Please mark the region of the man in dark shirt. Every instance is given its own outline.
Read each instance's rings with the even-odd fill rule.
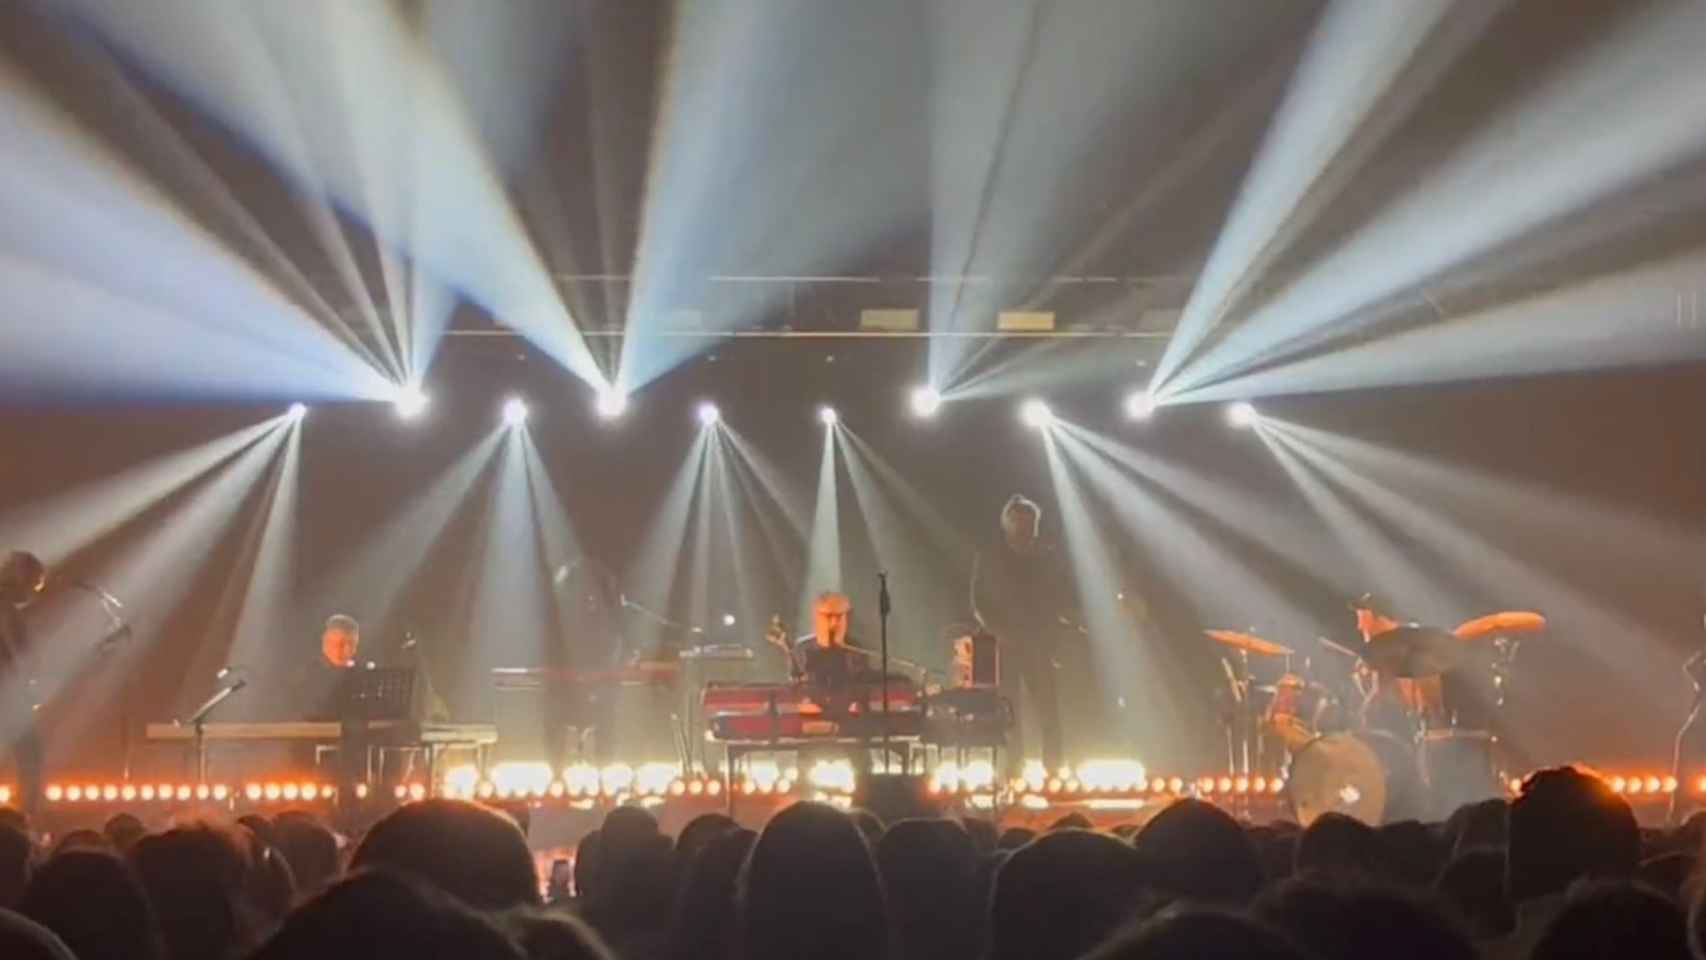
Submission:
[[[849,630],[852,611],[849,599],[841,593],[827,592],[818,597],[814,606],[814,634],[798,640],[793,646],[790,659],[790,677],[813,688],[828,691],[838,691],[846,688],[850,682],[869,669],[869,655],[849,642]]]
[[[7,706],[0,710],[0,744],[6,745],[16,767],[22,806],[28,813],[38,804],[41,796],[42,751],[34,717],[34,698],[22,693],[28,680],[25,663],[28,643],[26,628],[22,613],[45,589],[49,572],[40,559],[29,553],[15,551],[0,559],[0,684],[17,688],[3,698]]]
[[[1015,495],[1005,503],[1000,518],[1000,540],[979,553],[974,567],[971,594],[974,619],[986,630],[996,636],[1000,652],[1000,684],[1015,713],[1010,759],[1016,769],[1025,761],[1021,686],[1031,695],[1041,736],[1042,762],[1051,773],[1065,763],[1056,681],[1057,658],[1063,613],[1074,607],[1060,551],[1040,538],[1041,507],[1023,496]]]

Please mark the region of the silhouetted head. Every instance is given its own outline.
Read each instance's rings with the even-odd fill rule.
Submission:
[[[1136,836],[1133,844],[1150,870],[1152,881],[1161,894],[1181,899],[1222,906],[1243,907],[1263,884],[1263,873],[1255,848],[1239,824],[1229,815],[1213,805],[1197,800],[1178,800],[1155,816]]]
[[[1450,910],[1477,940],[1488,940],[1505,935],[1514,928],[1515,916],[1505,888],[1505,855],[1503,849],[1485,847],[1466,849],[1456,855],[1444,866],[1433,888],[1445,907]]]
[[[103,827],[103,833],[111,847],[122,854],[128,852],[132,846],[146,834],[146,828],[140,819],[131,814],[121,812],[110,817]]]
[[[1583,883],[1570,891],[1563,909],[1554,916],[1529,954],[1530,960],[1616,960],[1639,957],[1643,960],[1686,960],[1690,956],[1686,920],[1673,903],[1660,894],[1623,879]]]
[[[529,960],[614,960],[615,956],[591,927],[575,916],[562,912],[531,908],[521,908],[501,916],[500,924],[519,945]]]
[[[669,938],[668,956],[677,960],[733,960],[737,955],[737,884],[741,869],[757,839],[757,833],[736,827],[714,837],[688,865],[677,896]]]
[[[1635,877],[1637,881],[1664,895],[1678,904],[1683,904],[1684,885],[1695,872],[1698,858],[1695,854],[1672,851],[1648,858],[1638,865]]]
[[[675,843],[676,859],[679,867],[686,869],[703,849],[719,836],[738,827],[734,820],[721,813],[704,813],[690,820],[679,833]]]
[[[0,956],[10,960],[80,960],[61,940],[49,930],[33,921],[9,910],[0,909]]]
[[[979,854],[986,855],[997,849],[998,835],[995,825],[992,821],[975,817],[965,817],[960,820],[961,825],[973,843]]]
[[[885,834],[875,853],[903,956],[918,960],[972,958],[979,951],[982,928],[977,876],[980,859],[972,840],[955,821],[914,819],[897,822]]]
[[[1252,914],[1324,960],[1358,960],[1373,956],[1400,960],[1477,960],[1478,954],[1469,937],[1438,909],[1413,895],[1368,884],[1367,880],[1338,886],[1300,877],[1284,882],[1264,892],[1252,905]]]
[[[1329,812],[1318,817],[1304,830],[1299,839],[1295,855],[1294,872],[1299,875],[1323,873],[1340,876],[1372,878],[1387,874],[1389,855],[1379,834],[1373,827],[1341,813]]]
[[[53,931],[70,947],[80,960],[158,960],[164,956],[164,947],[153,909],[129,864],[109,851],[81,849],[68,851],[52,858],[36,872],[18,911]]]
[[[112,849],[104,834],[99,831],[85,828],[69,831],[63,834],[53,846],[53,855],[74,850],[108,850]]]
[[[775,815],[760,834],[743,869],[740,887],[740,937],[744,960],[792,960],[808,956],[825,960],[881,960],[892,954],[891,936],[883,889],[865,839],[849,817],[827,805],[800,802]]]
[[[1014,852],[998,870],[989,907],[990,960],[1067,960],[1081,956],[1129,919],[1139,904],[1145,888],[1145,868],[1139,853],[1113,837],[1084,831],[1069,830],[1045,835]]]
[[[131,862],[154,910],[168,955],[173,960],[224,960],[251,947],[263,924],[258,912],[244,901],[251,867],[247,835],[236,829],[199,824],[182,826],[141,839],[131,850]]]
[[[518,826],[505,814],[471,802],[446,799],[433,799],[402,806],[375,825],[360,844],[352,861],[352,869],[383,867],[421,878],[476,908],[493,909],[540,905],[541,895],[532,856]]]
[[[1009,827],[1000,833],[997,843],[997,849],[1004,851],[1014,851],[1032,842],[1037,836],[1036,831],[1021,827]]]
[[[301,906],[249,960],[300,960],[304,958],[364,958],[368,960],[458,960],[465,957],[486,960],[524,960],[519,946],[494,923],[437,888],[403,874],[376,870],[354,875]]]
[[[1513,903],[1562,892],[1578,879],[1629,877],[1638,865],[1641,839],[1631,807],[1598,778],[1569,767],[1546,769],[1530,776],[1510,806],[1507,875],[1507,888]]]
[[[1200,909],[1166,910],[1154,918],[1131,926],[1085,956],[1084,960],[1313,960],[1310,956],[1291,943],[1281,934],[1251,919],[1232,913]]]
[[[662,920],[669,915],[675,896],[676,862],[672,842],[660,832],[655,817],[639,807],[618,807],[608,814],[598,835],[598,880],[581,905],[582,915],[618,953],[651,953],[660,946],[667,929]]]
[[[337,878],[339,867],[339,850],[336,835],[313,814],[301,811],[290,811],[281,814],[275,819],[273,827],[277,848],[289,864],[295,879],[299,897],[310,897],[320,892]]]
[[[0,826],[0,909],[14,908],[22,897],[30,879],[35,851],[31,838],[24,830],[11,826]]]

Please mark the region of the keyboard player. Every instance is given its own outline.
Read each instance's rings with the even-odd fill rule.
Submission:
[[[850,599],[842,593],[830,591],[820,594],[814,603],[813,613],[815,633],[795,641],[789,653],[790,678],[812,690],[831,695],[844,694],[848,687],[870,670],[869,654],[849,639],[852,610]]]

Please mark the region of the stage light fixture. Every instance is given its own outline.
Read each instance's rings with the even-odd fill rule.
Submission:
[[[502,413],[504,423],[511,427],[519,427],[527,421],[529,414],[528,405],[520,397],[512,397],[505,402]]]
[[[615,388],[606,388],[599,392],[595,406],[597,414],[603,419],[609,420],[621,417],[628,407],[628,396],[623,392]]]
[[[300,422],[305,418],[308,412],[308,407],[304,404],[299,402],[293,404],[288,408],[287,415],[288,419],[292,422]]]
[[[398,416],[405,420],[413,419],[421,415],[426,409],[430,402],[429,396],[417,385],[411,385],[399,389],[393,401],[394,408]]]
[[[1024,402],[1020,408],[1020,417],[1023,423],[1033,428],[1040,429],[1045,429],[1053,425],[1054,416],[1048,405],[1039,399],[1034,398]]]
[[[714,403],[704,402],[697,407],[697,417],[702,426],[708,427],[720,422],[720,410]]]
[[[1138,421],[1150,419],[1155,411],[1155,402],[1151,393],[1146,389],[1139,391],[1135,391],[1128,395],[1124,404],[1126,416],[1131,420]]]
[[[722,623],[724,627],[732,627],[736,625],[736,617],[731,613],[724,613],[722,617]]]
[[[1226,409],[1226,417],[1229,424],[1236,428],[1248,428],[1254,425],[1259,418],[1259,413],[1253,404],[1243,401],[1230,404]]]
[[[910,405],[914,416],[921,418],[927,418],[935,416],[942,404],[943,398],[937,390],[927,385],[922,385],[913,389],[910,395]]]
[[[833,407],[823,406],[818,410],[818,417],[821,423],[827,427],[834,427],[839,421],[838,413]]]

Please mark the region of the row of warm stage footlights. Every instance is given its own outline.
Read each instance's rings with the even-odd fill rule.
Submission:
[[[1222,777],[1187,779],[1175,777],[1136,782],[1086,784],[1077,779],[1051,778],[1044,781],[1017,779],[1009,783],[1010,792],[1055,798],[1143,794],[1179,796],[1193,791],[1201,797],[1251,797],[1281,794],[1287,785],[1282,777]],[[667,785],[591,786],[555,780],[546,785],[514,786],[487,781],[446,789],[447,796],[481,800],[608,799],[623,796],[652,797],[718,797],[724,791],[721,779],[694,777],[672,779]],[[48,785],[43,793],[50,803],[225,802],[233,798],[232,789],[225,784],[114,784]],[[253,803],[329,801],[336,796],[335,786],[310,782],[269,782],[244,784],[239,796]],[[1626,796],[1668,796],[1680,789],[1677,777],[1649,775],[1603,777],[1613,792]],[[928,790],[935,795],[988,793],[993,783],[980,778],[937,777],[931,779]],[[736,789],[744,795],[790,795],[796,790],[797,777],[742,779]],[[428,796],[424,784],[395,785],[393,795],[399,801],[418,801]],[[833,784],[813,783],[819,792],[851,794],[851,781]],[[0,785],[0,807],[13,800],[13,788]],[[1706,795],[1706,775],[1693,782],[1694,792]],[[1513,794],[1520,790],[1521,779],[1512,779],[1507,786]],[[356,786],[357,797],[368,796],[366,785]]]
[[[921,385],[909,393],[909,404],[913,415],[922,419],[932,418],[939,412],[944,402],[943,396],[933,388]],[[392,402],[400,418],[408,420],[417,419],[430,405],[429,396],[418,388],[405,388]],[[1017,412],[1023,423],[1042,430],[1053,425],[1056,417],[1042,399],[1032,398],[1021,402]],[[1156,404],[1147,391],[1137,391],[1128,395],[1123,404],[1124,413],[1130,420],[1147,420],[1155,414]],[[594,408],[602,420],[618,419],[628,408],[627,395],[617,392],[607,391],[599,395]],[[1227,404],[1224,413],[1230,425],[1241,428],[1250,427],[1259,419],[1259,413],[1251,403],[1240,401]],[[525,400],[513,395],[505,401],[501,410],[503,422],[510,427],[519,427],[527,421],[531,411]],[[713,403],[702,402],[696,408],[695,415],[703,426],[709,427],[721,421],[720,409]],[[840,423],[836,409],[828,405],[817,408],[818,420],[828,428]],[[298,402],[288,409],[288,418],[298,422],[307,416],[310,408]]]

